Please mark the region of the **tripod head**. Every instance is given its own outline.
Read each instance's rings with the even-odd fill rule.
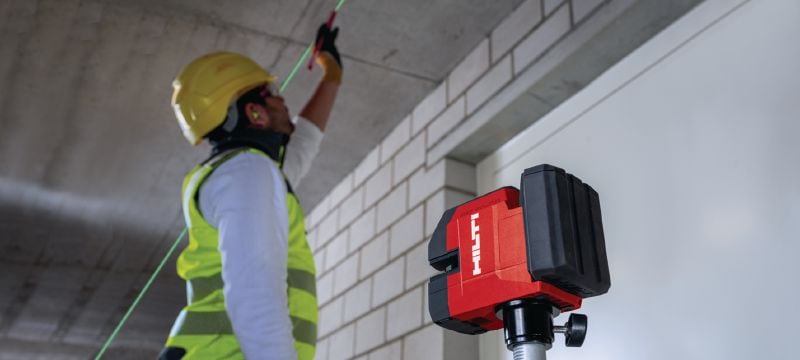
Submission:
[[[585,315],[573,314],[565,326],[553,326],[552,319],[560,313],[579,309],[583,299],[607,293],[610,283],[598,195],[592,188],[564,170],[550,165],[541,165],[525,170],[522,175],[520,189],[505,187],[448,210],[442,216],[429,243],[429,264],[441,273],[431,277],[429,284],[429,312],[434,322],[445,328],[465,334],[476,334],[504,328],[508,348],[540,352],[542,356],[551,346],[555,332],[565,333],[568,346],[581,346],[586,333],[587,319]]]

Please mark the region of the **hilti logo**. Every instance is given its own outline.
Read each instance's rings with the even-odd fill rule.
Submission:
[[[473,269],[472,274],[477,275],[481,274],[480,263],[480,236],[479,232],[480,228],[475,221],[479,218],[479,213],[471,214],[471,237],[473,242],[472,251],[472,255]]]

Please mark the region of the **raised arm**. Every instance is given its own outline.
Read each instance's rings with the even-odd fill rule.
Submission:
[[[300,113],[303,118],[307,119],[321,130],[325,129],[329,117],[342,79],[342,70],[341,59],[335,44],[335,40],[338,34],[339,27],[331,31],[325,23],[319,27],[316,44],[321,40],[322,44],[320,51],[315,60],[323,70],[324,74],[315,91]]]

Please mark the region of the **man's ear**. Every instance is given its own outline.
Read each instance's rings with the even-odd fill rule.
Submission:
[[[270,124],[270,120],[267,112],[265,107],[261,105],[253,103],[247,103],[245,106],[245,114],[248,120],[250,127],[264,129],[268,128]]]

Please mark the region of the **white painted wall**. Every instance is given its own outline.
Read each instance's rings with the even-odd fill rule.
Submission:
[[[518,185],[522,169],[546,162],[565,168],[593,186],[600,193],[612,283],[609,294],[586,300],[582,312],[589,315],[589,334],[583,348],[565,349],[560,335],[548,359],[799,359],[796,343],[800,333],[800,161],[800,2],[783,0],[711,1],[702,4],[478,165],[478,186],[481,194],[504,185]],[[502,334],[496,332],[481,339],[482,359],[503,359]],[[555,323],[563,323],[567,316],[560,316]]]

